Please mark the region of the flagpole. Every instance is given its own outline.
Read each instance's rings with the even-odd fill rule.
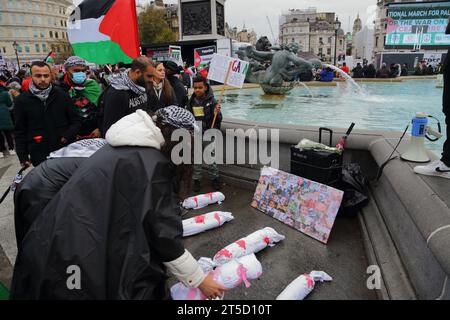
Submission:
[[[229,64],[225,79],[224,84],[223,83],[221,94],[218,103],[218,105],[221,105],[225,92],[225,90],[228,80],[231,71],[232,63],[230,60]],[[212,130],[215,126],[216,121],[218,114],[215,110],[215,113],[213,121],[211,128]]]

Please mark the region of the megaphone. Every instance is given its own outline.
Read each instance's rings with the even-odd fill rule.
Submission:
[[[440,124],[438,120],[438,131],[433,130],[432,128],[428,126],[428,118],[432,118],[437,119],[422,112],[420,112],[416,114],[416,117],[412,121],[413,126],[412,129],[412,137],[406,152],[400,157],[406,161],[418,163],[427,163],[431,161],[428,154],[427,150],[425,146],[425,138],[433,142],[437,141],[443,136]]]

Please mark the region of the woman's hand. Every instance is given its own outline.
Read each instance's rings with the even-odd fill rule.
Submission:
[[[214,280],[212,276],[213,275],[208,275],[205,279],[200,285],[199,287],[198,287],[209,300],[213,300],[218,298],[222,298],[225,292],[229,291],[229,290],[223,287],[216,282]]]

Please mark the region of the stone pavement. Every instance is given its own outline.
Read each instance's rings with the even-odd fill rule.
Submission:
[[[15,239],[14,224],[14,216],[13,193],[10,192],[4,202],[0,204],[0,282],[4,283],[4,284],[9,287],[12,274],[12,266],[14,265],[17,253],[17,248]],[[0,196],[2,196],[5,191],[12,182],[15,176],[20,169],[20,165],[17,157],[8,156],[0,160]]]

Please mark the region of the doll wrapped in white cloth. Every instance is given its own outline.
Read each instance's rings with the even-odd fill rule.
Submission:
[[[214,193],[210,193],[191,197],[185,200],[184,201],[182,205],[184,209],[193,209],[195,210],[204,208],[212,204],[216,204],[216,203],[220,204],[225,200],[225,196],[223,193],[219,192],[212,192]]]
[[[183,220],[183,236],[186,237],[194,235],[216,228],[221,227],[224,223],[234,220],[233,214],[228,212],[224,212],[216,211],[218,212],[213,212],[195,217],[187,220]]]
[[[250,254],[259,252],[269,246],[273,246],[277,243],[285,239],[285,236],[279,234],[272,228],[269,227],[255,232],[250,235],[231,244],[225,248],[221,250],[214,256],[213,260],[216,265],[222,265],[229,262],[233,259],[237,259]]]
[[[218,267],[214,270],[212,270],[214,263],[209,259],[203,259],[203,263],[200,263],[205,272],[212,274],[215,281],[226,288],[231,289],[239,287],[243,282],[248,289],[250,286],[249,280],[258,279],[262,274],[262,266],[254,254],[252,254],[238,259],[235,259],[224,265]],[[188,288],[180,282],[171,287],[171,295],[173,300],[205,300],[207,299],[199,289],[195,288]]]
[[[276,300],[302,300],[314,290],[316,282],[332,281],[332,277],[324,272],[320,271],[313,271],[309,274],[302,275],[295,280],[289,285],[286,288],[277,298]]]

